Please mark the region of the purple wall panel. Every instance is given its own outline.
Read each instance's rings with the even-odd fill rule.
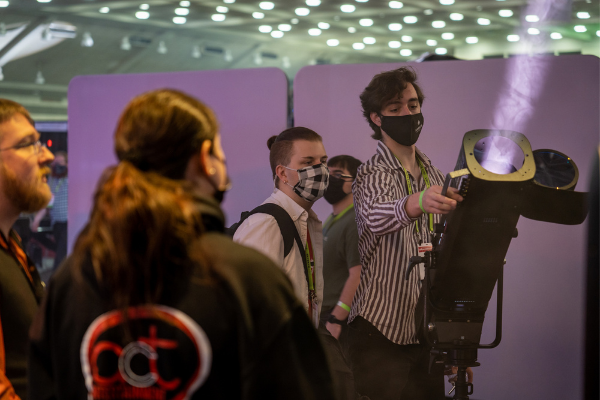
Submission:
[[[69,195],[69,249],[77,235],[88,219],[92,197],[97,180],[104,168],[116,162],[113,147],[113,135],[117,120],[126,104],[136,95],[150,90],[167,87],[181,90],[200,99],[214,110],[220,123],[223,147],[227,156],[229,171],[234,186],[226,196],[224,207],[230,223],[238,220],[241,211],[248,210],[261,203],[272,191],[273,185],[270,176],[266,143],[268,137],[285,129],[287,124],[288,83],[284,73],[275,68],[241,70],[224,70],[170,73],[130,75],[81,76],[70,82],[68,97],[69,105],[70,190]]]
[[[470,61],[446,61],[411,64],[417,71],[426,98],[423,106],[424,126],[418,145],[445,174],[453,169],[464,133],[473,129],[501,128],[519,131],[527,136],[533,149],[552,148],[565,153],[575,160],[580,170],[579,191],[587,190],[593,152],[599,142],[600,123],[599,78],[599,59],[592,56],[564,56]],[[475,369],[475,398],[490,400],[509,397],[537,399],[582,398],[583,309],[585,256],[585,226],[563,226],[521,219],[518,225],[519,237],[514,239],[508,252],[505,273],[504,321],[503,340],[498,349],[478,351],[481,366]],[[364,161],[373,155],[376,143],[370,138],[371,130],[362,116],[358,96],[376,73],[393,69],[404,64],[370,64],[366,65],[334,65],[306,67],[299,71],[294,83],[295,126],[308,126],[322,135],[328,155],[350,154]],[[495,296],[490,305],[482,341],[492,342],[494,333]],[[331,209],[325,201],[319,201],[314,208],[323,219]]]

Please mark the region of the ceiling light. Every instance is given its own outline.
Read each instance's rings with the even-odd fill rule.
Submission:
[[[122,38],[120,46],[121,50],[123,50],[127,51],[131,50],[131,44],[128,36],[126,36]]]
[[[441,37],[445,40],[450,40],[454,39],[455,35],[454,34],[450,32],[445,32],[447,33],[442,33]]]
[[[318,36],[320,35],[322,31],[320,29],[316,28],[312,28],[308,30],[308,34],[311,36]]]
[[[320,22],[319,21],[318,26],[320,29],[324,29],[325,30],[330,28],[330,24],[325,22]]]
[[[422,12],[426,15],[431,15],[433,14],[433,10],[429,9],[426,9]]]
[[[99,12],[102,13],[109,13],[110,9],[109,7],[103,7],[99,9]],[[0,2],[0,7],[2,6],[1,3],[3,2]],[[7,1],[6,3],[8,3]]]
[[[196,45],[195,47],[194,45],[192,51],[191,56],[196,59],[201,58],[201,52],[200,47]]]
[[[284,32],[276,30],[270,33],[273,38],[282,38],[284,36]]]
[[[400,55],[403,56],[407,57],[412,55],[412,51],[409,49],[404,49],[400,50]]]
[[[430,46],[435,46],[437,45],[437,41],[432,39],[428,39],[426,42],[427,45]]]
[[[35,79],[35,83],[41,85],[43,85],[45,82],[45,78],[43,76],[41,71],[38,71]]]
[[[228,7],[222,6],[217,6],[216,9],[217,12],[222,13],[227,13],[229,11]]]
[[[0,0],[0,8],[3,8],[8,7],[9,3],[10,2],[6,0],[2,0],[1,2]],[[102,8],[106,8],[108,7],[104,7]]]
[[[284,56],[283,58],[282,56],[282,64],[283,68],[289,68],[291,67],[291,63],[289,58],[288,56]]]
[[[185,17],[178,16],[173,18],[173,23],[178,24],[185,24],[187,20],[186,19]],[[218,14],[216,15],[220,15],[222,14]]]
[[[274,2],[264,1],[259,3],[259,7],[264,10],[272,10],[274,7]]]
[[[509,17],[513,16],[513,11],[508,9],[499,10],[499,12],[498,13],[500,17]]]
[[[189,9],[187,8],[176,8],[175,10],[175,14],[181,16],[185,16],[189,14]],[[221,12],[222,11],[216,10],[219,12]]]
[[[353,46],[352,44],[353,49],[358,50],[363,50],[365,48],[365,44],[363,43],[353,43]]]
[[[296,7],[295,12],[298,16],[305,16],[309,15],[310,11],[308,8],[297,8]]]
[[[263,19],[264,17],[264,13],[258,12],[253,12],[252,15],[253,18],[258,19]]]
[[[579,33],[586,32],[587,30],[587,28],[583,25],[578,25],[574,26],[574,31]]]
[[[157,48],[157,52],[160,54],[165,54],[169,51],[168,50],[166,46],[166,44],[164,41],[160,41]]]
[[[142,4],[138,7],[142,10],[148,10],[150,6],[148,5],[150,4]]]
[[[400,48],[401,46],[401,42],[399,41],[391,41],[387,43],[390,48]]]
[[[356,28],[352,27],[349,27],[348,30],[349,33],[356,33]]]
[[[320,5],[321,4],[321,0],[307,0],[305,1],[308,6],[312,6],[315,7]]]
[[[481,25],[490,25],[490,20],[486,18],[478,18],[477,21],[478,24]]]
[[[190,1],[180,1],[179,5],[182,7],[189,7],[190,5]]]
[[[94,43],[93,39],[90,32],[84,32],[82,36],[81,46],[84,47],[92,47]]]
[[[447,54],[447,49],[445,48],[436,48],[435,51],[435,53],[439,55],[443,55]]]
[[[587,12],[577,12],[577,18],[582,19],[588,19],[590,18],[590,14]]]
[[[269,33],[273,30],[271,26],[267,25],[262,25],[258,28],[261,33]]]
[[[507,36],[507,40],[510,42],[518,42],[520,39],[519,35],[513,34]]]
[[[437,28],[444,28],[446,25],[445,21],[437,20],[432,22],[432,27]]]
[[[464,18],[463,14],[457,13],[451,13],[449,17],[450,17],[451,20],[456,21],[460,21],[464,19]]]
[[[465,39],[466,43],[471,44],[479,43],[478,42],[478,38],[476,37],[468,37]]]
[[[146,11],[139,11],[135,13],[136,18],[141,19],[148,19],[149,17],[149,13]]]
[[[235,0],[223,0],[224,3],[229,4],[235,3]]]
[[[439,3],[442,5],[451,5],[455,3],[455,0],[439,0]]]
[[[561,39],[562,39],[562,35],[560,33],[556,32],[552,32],[550,36],[551,38],[556,40]]]
[[[535,28],[532,27],[527,30],[528,34],[533,35],[538,35],[540,33],[539,29]]]
[[[291,25],[287,24],[279,24],[278,26],[278,30],[286,32],[290,31],[292,29]]]
[[[338,39],[330,39],[326,42],[328,46],[333,47],[338,46],[340,42],[339,41]]]
[[[50,0],[37,0],[38,2],[43,3],[48,3],[52,1]]]
[[[214,14],[210,16],[213,21],[220,22],[224,21],[226,18],[227,17],[223,14]]]
[[[389,7],[393,9],[399,9],[403,7],[403,3],[398,1],[390,1],[389,3]]]
[[[340,8],[341,11],[347,13],[351,13],[355,11],[356,9],[357,8],[353,5],[344,4],[346,5],[342,5]]]
[[[255,53],[253,57],[253,60],[256,65],[260,65],[264,62],[263,61],[262,57],[260,53]]]
[[[419,19],[415,16],[405,16],[403,19],[405,23],[409,24],[413,24],[417,22],[418,20]]]
[[[539,21],[539,17],[536,15],[526,15],[525,20],[528,22],[537,22]]]
[[[413,39],[412,36],[404,35],[401,38],[401,40],[404,42],[412,42]]]
[[[597,36],[600,37],[600,30],[597,30],[596,33]]]
[[[224,53],[224,59],[226,62],[230,62],[233,61],[233,55],[231,50],[227,49],[226,49]]]
[[[359,20],[359,24],[362,26],[368,27],[373,25],[373,20],[368,18],[364,18],[366,19],[361,19]]]
[[[364,3],[369,1],[367,0],[356,0],[354,1]]]
[[[363,39],[363,43],[371,45],[376,43],[376,39],[373,37],[364,37]]]
[[[293,24],[297,24],[299,23],[299,19],[297,18],[293,18],[289,21]]]
[[[391,31],[400,31],[402,29],[402,25],[399,23],[392,23],[388,25],[388,29]]]

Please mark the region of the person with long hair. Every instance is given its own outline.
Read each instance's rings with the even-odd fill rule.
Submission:
[[[150,399],[329,399],[333,397],[331,379],[321,345],[302,304],[297,300],[289,280],[268,258],[251,249],[234,243],[224,233],[224,217],[219,205],[229,184],[216,118],[209,108],[194,98],[175,90],[159,90],[140,95],[131,101],[120,118],[115,132],[115,148],[119,163],[105,171],[98,186],[89,223],[77,239],[73,253],[51,279],[47,295],[32,328],[29,362],[29,398]]]

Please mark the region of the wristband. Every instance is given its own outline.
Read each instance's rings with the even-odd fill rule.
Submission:
[[[345,324],[345,321],[338,320],[332,313],[328,318],[327,321],[329,323],[336,324],[342,326]]]
[[[424,210],[422,202],[424,193],[426,191],[422,191],[420,194],[419,199],[419,206],[421,210],[425,215],[426,213],[426,211]]]
[[[347,305],[341,301],[338,301],[337,304],[339,306],[343,309],[347,311],[348,312],[352,311],[351,310],[351,308]]]

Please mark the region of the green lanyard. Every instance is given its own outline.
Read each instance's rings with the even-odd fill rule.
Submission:
[[[354,207],[354,204],[350,204],[349,206],[342,211],[336,216],[334,217],[332,213],[326,220],[323,229],[325,236],[329,230],[334,224],[336,222],[340,219],[343,215]]]
[[[417,156],[417,161],[427,188],[431,187],[428,175],[421,160]],[[406,180],[408,194],[411,195],[413,194],[412,190],[412,186],[410,183],[410,177],[408,171],[403,167],[404,172]],[[429,228],[432,233],[433,231],[433,216],[430,212],[428,215],[429,221]],[[415,225],[417,233],[420,234],[419,229],[418,221],[415,221]],[[397,156],[395,156],[399,162],[401,166],[403,165]]]
[[[308,226],[307,228],[307,242],[305,248],[306,261],[308,277],[308,287],[309,291],[314,291],[315,289],[313,280],[312,267],[310,254],[309,247],[310,236],[308,232]]]

